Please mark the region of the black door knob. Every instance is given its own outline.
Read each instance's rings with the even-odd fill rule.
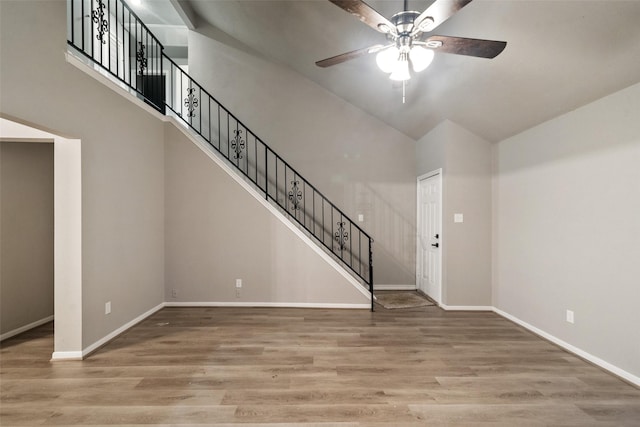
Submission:
[[[439,248],[437,247],[439,247],[439,243],[435,243],[430,245],[433,247]]]

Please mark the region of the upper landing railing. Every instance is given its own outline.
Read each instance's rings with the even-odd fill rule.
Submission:
[[[164,115],[167,108],[191,128],[263,193],[266,199],[278,205],[290,219],[301,226],[344,265],[367,284],[373,298],[372,238],[258,137],[165,54],[163,46],[123,0],[68,0],[68,44],[129,88],[147,103]]]

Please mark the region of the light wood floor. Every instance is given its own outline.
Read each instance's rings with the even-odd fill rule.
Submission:
[[[359,310],[216,308],[165,308],[80,362],[49,362],[53,344],[51,323],[1,343],[1,425],[201,425],[342,426],[500,425],[509,426],[543,425],[556,426],[640,426],[640,390],[552,345],[493,313],[444,312],[435,306],[409,310],[379,310],[375,313]]]

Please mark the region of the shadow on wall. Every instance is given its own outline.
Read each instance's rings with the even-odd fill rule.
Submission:
[[[415,284],[415,241],[416,231],[415,218],[407,217],[407,212],[411,212],[406,200],[412,200],[411,196],[415,194],[415,188],[401,184],[378,184],[376,189],[373,185],[365,183],[356,183],[348,188],[351,193],[345,200],[352,203],[347,210],[364,215],[364,224],[367,231],[374,239],[374,274],[375,282],[379,284]]]

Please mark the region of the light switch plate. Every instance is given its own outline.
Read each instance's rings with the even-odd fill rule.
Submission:
[[[464,220],[463,215],[462,213],[458,213],[454,214],[454,222],[457,223],[463,223]]]
[[[573,324],[575,320],[574,319],[574,312],[571,310],[567,310],[566,313],[566,321]]]
[[[363,222],[364,220],[364,215],[362,214],[358,214],[358,220],[359,222]]]

